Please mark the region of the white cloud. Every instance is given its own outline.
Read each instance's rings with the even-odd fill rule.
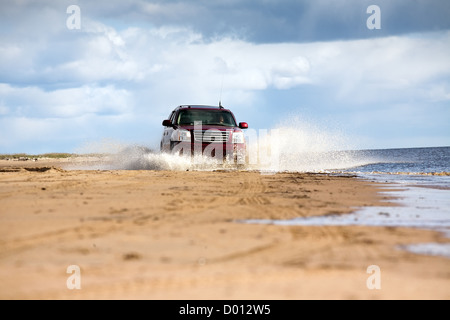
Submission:
[[[223,91],[232,95],[243,93],[248,96],[257,91],[269,89],[291,89],[305,84],[332,87],[331,94],[341,101],[348,100],[362,102],[379,98],[378,91],[385,89],[388,95],[397,94],[401,91],[412,89],[439,76],[449,77],[450,63],[447,54],[450,50],[450,33],[429,36],[380,38],[361,40],[297,44],[291,43],[267,44],[255,44],[236,39],[224,38],[213,41],[203,41],[202,36],[188,28],[178,27],[166,27],[147,29],[132,27],[119,31],[110,26],[85,18],[80,33],[65,30],[56,38],[50,38],[38,42],[7,39],[0,48],[0,52],[5,62],[0,67],[4,83],[32,86],[42,86],[59,84],[67,87],[96,86],[101,82],[116,86],[128,83],[145,86],[152,95],[178,92],[181,98],[192,99],[216,97],[223,83]],[[157,92],[152,92],[153,88],[157,88]]]
[[[450,33],[443,33],[404,37],[393,37],[368,40],[311,44],[305,45],[306,55],[311,62],[312,67],[311,73],[315,83],[333,88],[330,93],[335,94],[338,100],[366,104],[382,100],[387,101],[418,97],[418,89],[425,85],[432,86],[441,78],[450,80],[450,61],[447,57],[450,50]],[[320,52],[316,57],[314,52]]]
[[[123,89],[117,89],[112,86],[102,87],[94,87],[86,86],[74,88],[56,90],[48,92],[36,87],[17,88],[6,84],[0,84],[0,96],[2,96],[1,102],[3,113],[11,116],[29,118],[69,118],[82,116],[88,114],[124,114],[132,112],[133,103],[129,93]]]

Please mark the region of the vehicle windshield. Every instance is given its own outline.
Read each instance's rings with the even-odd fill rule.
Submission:
[[[178,114],[177,125],[194,125],[196,121],[201,121],[201,125],[218,125],[222,126],[235,127],[236,125],[235,121],[231,113],[227,111],[217,110],[192,110],[183,110]]]

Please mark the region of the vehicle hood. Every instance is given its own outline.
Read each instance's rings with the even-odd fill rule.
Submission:
[[[202,125],[201,128],[201,130],[205,130],[204,131],[212,129],[222,131],[228,131],[226,130],[235,131],[241,131],[241,129],[237,127],[222,126],[214,125]],[[197,129],[197,127],[192,125],[184,125],[182,126],[178,126],[179,129],[183,129],[191,131],[192,130]]]

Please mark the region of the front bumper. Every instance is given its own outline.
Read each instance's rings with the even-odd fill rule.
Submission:
[[[171,142],[171,152],[178,155],[183,156],[200,156],[212,158],[221,161],[232,161],[236,163],[245,163],[246,155],[246,143],[211,143],[189,142]]]

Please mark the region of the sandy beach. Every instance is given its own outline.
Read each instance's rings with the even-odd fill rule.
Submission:
[[[401,249],[404,244],[450,241],[435,231],[407,228],[351,226],[282,226],[242,223],[248,219],[283,219],[332,214],[347,214],[363,206],[388,206],[387,197],[378,193],[384,186],[352,177],[321,174],[293,173],[264,174],[246,171],[224,171],[82,170],[66,170],[71,160],[48,160],[35,161],[0,161],[0,299],[450,299],[450,259],[437,256],[417,255]],[[367,268],[372,265],[379,266],[381,289],[369,289]],[[79,266],[80,289],[68,289],[68,266]]]

